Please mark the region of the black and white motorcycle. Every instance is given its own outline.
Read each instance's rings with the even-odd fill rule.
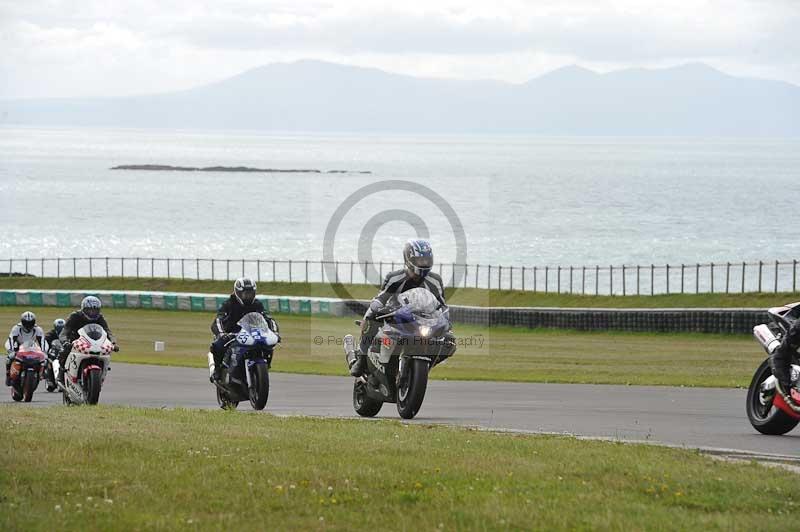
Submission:
[[[396,403],[399,415],[405,419],[410,419],[417,415],[422,405],[427,387],[429,370],[454,354],[456,346],[448,311],[428,289],[420,287],[403,292],[395,297],[396,302],[375,317],[383,323],[368,353],[365,374],[355,379],[353,390],[353,407],[358,414],[365,417],[372,417],[378,414],[384,402]],[[344,343],[348,368],[356,355],[353,350],[355,341],[352,335],[346,335]],[[361,325],[361,319],[355,323]]]

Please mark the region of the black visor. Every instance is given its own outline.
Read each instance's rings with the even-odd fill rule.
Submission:
[[[255,299],[256,294],[255,289],[251,288],[247,288],[237,291],[237,295],[243,304],[248,304],[252,303]]]

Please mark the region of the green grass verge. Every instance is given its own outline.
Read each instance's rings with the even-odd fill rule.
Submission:
[[[0,455],[0,530],[291,530],[492,530],[496,529],[739,530],[786,530],[797,514],[796,474],[755,465],[718,462],[696,452],[641,445],[577,440],[567,437],[496,434],[438,426],[406,425],[397,422],[278,417],[219,411],[153,410],[105,406],[81,408],[60,407],[37,409],[9,405],[0,407],[0,430],[5,450]]]
[[[458,324],[454,331],[462,344],[452,359],[434,369],[431,378],[447,379],[574,383],[734,387],[748,385],[754,370],[763,359],[764,353],[748,335],[672,334],[605,332],[584,332],[546,329],[534,330],[507,327],[485,328]],[[105,314],[113,331],[117,334],[122,351],[114,355],[114,360],[124,362],[205,367],[210,333],[211,313],[150,310],[108,309]],[[359,334],[351,319],[289,315],[275,315],[281,326],[283,341],[274,358],[273,371],[334,375],[346,375],[341,339],[345,333]],[[9,329],[19,318],[23,307],[0,307],[0,323]],[[47,325],[57,317],[63,317],[67,309],[44,307],[35,309],[40,323]],[[166,341],[166,351],[158,354],[153,351],[154,340]]]
[[[465,288],[456,290],[448,289],[448,302],[452,304],[479,306],[554,307],[668,308],[685,307],[702,308],[747,307],[764,308],[798,300],[800,293],[754,294],[681,294],[646,296],[584,296],[580,295],[524,292],[517,290],[490,290]],[[229,293],[233,284],[229,281],[200,281],[168,279],[90,278],[0,278],[0,288],[29,289],[72,289],[145,290],[210,293]],[[260,282],[258,291],[263,294],[326,297],[339,297],[334,287],[325,283]],[[353,298],[370,299],[376,294],[376,287],[365,285],[342,285]]]

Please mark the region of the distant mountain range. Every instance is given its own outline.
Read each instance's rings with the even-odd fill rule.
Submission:
[[[699,63],[664,69],[630,69],[601,74],[576,66],[564,67],[521,84],[482,80],[470,81],[421,78],[389,73],[379,70],[307,60],[259,67],[222,81],[180,92],[117,98],[0,100],[0,124],[226,129],[245,129],[291,132],[501,133],[561,135],[800,136],[800,87],[785,82],[733,77]]]

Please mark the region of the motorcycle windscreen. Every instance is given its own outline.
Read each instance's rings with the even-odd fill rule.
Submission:
[[[237,324],[243,329],[249,332],[255,329],[265,330],[269,329],[267,322],[263,315],[257,312],[250,312],[241,318]]]
[[[407,308],[416,317],[433,318],[438,311],[439,303],[438,299],[428,290],[422,287],[418,287],[401,293],[397,296],[397,300],[400,305]]]
[[[88,324],[81,329],[82,333],[88,338],[94,341],[97,341],[101,339],[105,333],[103,327],[98,324]]]

